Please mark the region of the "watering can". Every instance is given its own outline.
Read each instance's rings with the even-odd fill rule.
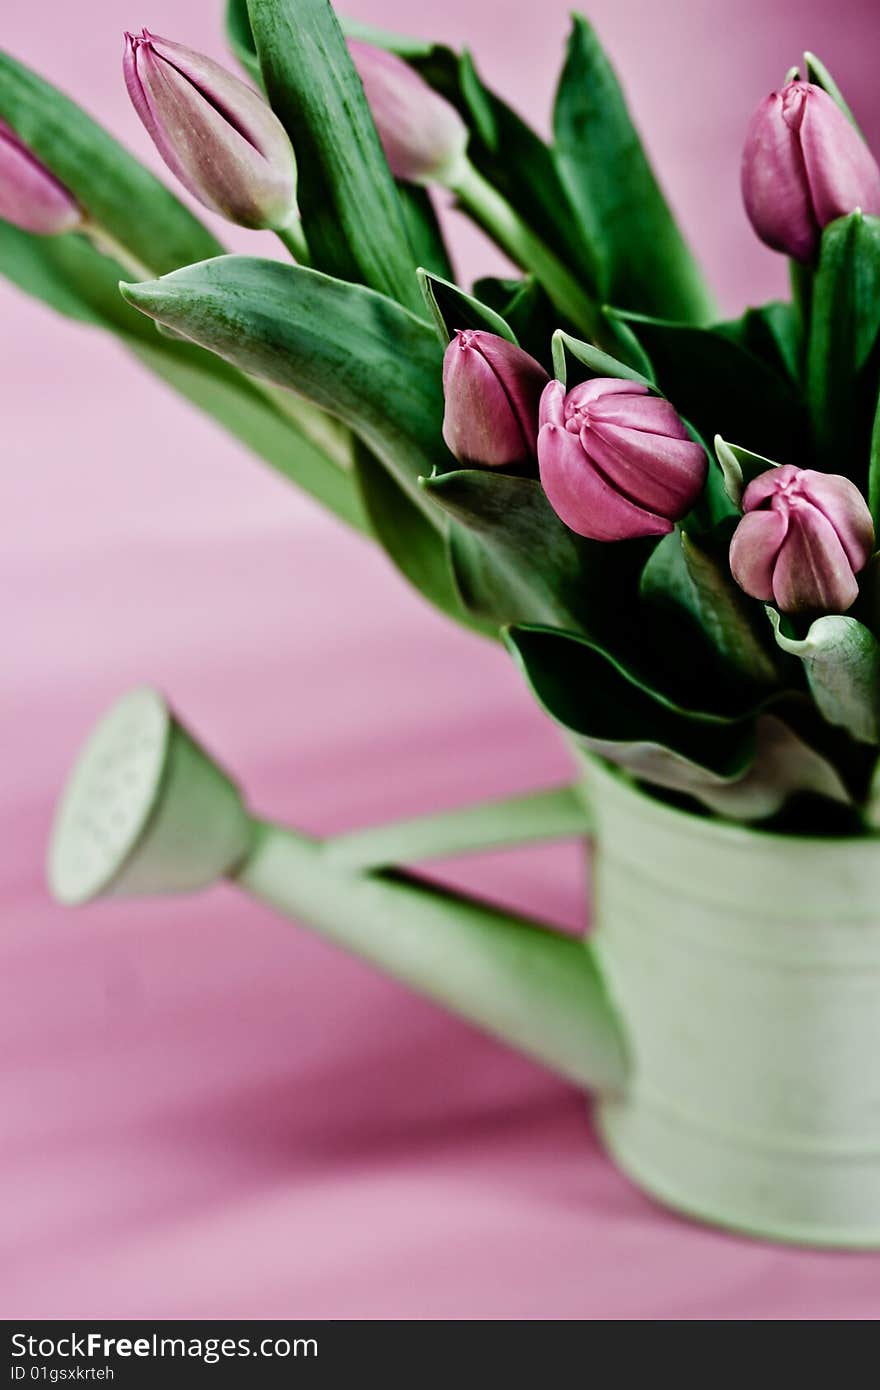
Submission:
[[[526,1053],[591,1094],[601,1137],[614,1160],[640,1187],[679,1211],[740,1231],[814,1245],[880,1248],[880,843],[869,838],[822,840],[770,834],[681,810],[644,793],[631,779],[593,758],[583,762],[583,778],[573,787],[321,841],[252,815],[235,783],[149,687],[126,694],[99,723],[83,749],[58,806],[49,852],[49,883],[56,900],[72,906],[107,897],[190,892],[225,879]],[[593,845],[593,934],[582,940],[428,883],[394,866],[395,861],[563,835],[588,835]]]

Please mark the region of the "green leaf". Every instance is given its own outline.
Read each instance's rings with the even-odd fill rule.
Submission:
[[[725,488],[730,499],[738,511],[742,511],[742,496],[749,483],[766,471],[778,465],[772,460],[724,440],[719,433],[715,435],[714,442],[715,453],[723,474]]]
[[[870,366],[880,329],[880,219],[855,212],[828,225],[823,232],[818,270],[815,274],[807,362],[807,380],[814,442],[820,467],[827,471],[845,474],[862,487],[865,483],[877,389],[877,368]]]
[[[410,242],[416,264],[433,275],[449,281],[453,280],[454,274],[442,231],[428,190],[411,184],[398,183],[397,187],[403,210]]]
[[[150,273],[161,274],[188,262],[216,255],[222,249],[214,237],[182,203],[115,140],[72,101],[6,53],[0,52],[0,117],[74,196],[95,228],[117,244],[124,259],[148,268]]]
[[[508,633],[507,644],[539,703],[551,717],[565,728],[576,751],[606,758],[640,780],[696,798],[715,812],[733,819],[758,820],[774,815],[794,793],[812,792],[845,803],[850,799],[835,769],[778,718],[769,714],[746,713],[739,718],[724,720],[678,706],[643,688],[629,673],[594,644],[575,637],[538,628],[515,628]]]
[[[421,270],[419,277],[426,303],[445,345],[459,329],[473,329],[486,331],[504,338],[509,341],[516,342],[516,338],[510,327],[498,313],[448,280]]]
[[[812,695],[822,715],[831,724],[844,727],[858,741],[874,744],[880,743],[880,644],[870,631],[853,617],[829,615],[815,619],[804,639],[798,639],[786,634],[780,614],[768,605],[767,612],[780,648],[802,660]]]
[[[435,515],[416,482],[420,476],[452,466],[441,437],[443,402],[441,379],[442,349],[432,328],[390,299],[364,287],[338,281],[313,270],[255,258],[228,256],[182,269],[157,281],[121,287],[125,299],[143,312],[255,376],[293,390],[350,427],[387,466],[418,506]]]
[[[739,346],[762,360],[774,371],[784,373],[795,385],[801,380],[804,352],[803,327],[801,316],[792,303],[773,301],[760,307],[748,309],[739,319],[714,325],[714,331],[732,340]]]
[[[479,622],[465,610],[453,577],[447,535],[428,519],[383,464],[362,445],[355,445],[355,467],[364,505],[375,535],[399,570],[425,597],[448,616],[487,635],[498,637],[496,625]]]
[[[836,103],[853,126],[861,133],[852,111],[846,102],[837,84],[826,67],[816,55],[808,51],[804,55],[804,64],[807,81],[822,88]]]
[[[397,188],[389,170],[363,90],[329,0],[248,0],[248,10],[267,96],[292,139],[299,166],[298,198],[306,237],[316,266],[338,277],[358,281],[396,299],[417,314],[423,309],[415,276],[415,261]]]
[[[226,36],[231,50],[252,81],[258,85],[262,85],[262,75],[248,12],[247,0],[227,0],[225,16]]]
[[[869,458],[868,499],[876,534],[880,536],[880,394],[878,397],[872,428]]]
[[[590,344],[577,339],[559,329],[553,334],[552,347],[555,376],[564,384],[573,385],[578,383],[569,380],[569,357],[582,366],[586,366],[590,376],[614,377],[635,381],[653,390],[657,389],[651,372],[650,363],[644,358],[644,372],[631,366]],[[584,378],[585,373],[577,372],[578,381]]]
[[[243,442],[261,458],[350,525],[365,531],[367,523],[352,475],[347,432],[340,432],[335,422],[286,393],[279,399],[225,362],[191,343],[158,335],[153,323],[124,302],[118,291],[120,268],[78,235],[47,238],[33,236],[0,221],[0,271],[19,287],[72,319],[112,332],[151,370]]]
[[[646,566],[642,580],[642,591],[646,596],[677,604],[697,622],[726,669],[756,685],[767,686],[777,683],[779,672],[772,656],[760,607],[746,597],[730,577],[728,558],[731,526],[722,526],[698,539],[680,528],[663,538]]]
[[[632,594],[652,543],[625,542],[612,546],[583,539],[568,529],[554,513],[538,481],[499,472],[460,470],[434,476],[423,483],[426,492],[455,522],[450,539],[452,560],[458,586],[468,611],[498,627],[514,623],[534,623],[593,632],[614,632],[619,639],[623,630],[623,613],[627,596]]]
[[[622,307],[692,323],[706,323],[714,314],[711,297],[658,185],[630,117],[618,81],[588,21],[575,14],[564,67],[556,96],[554,116],[555,147],[559,172],[599,267],[598,288],[601,299]]]
[[[715,329],[699,329],[627,313],[622,318],[632,327],[653,365],[659,389],[706,440],[718,434],[741,441],[748,449],[778,457],[781,462],[803,463],[806,420],[803,405],[791,382],[749,351]]]

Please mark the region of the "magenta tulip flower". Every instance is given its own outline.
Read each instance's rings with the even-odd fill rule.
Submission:
[[[296,168],[293,149],[282,125],[261,96],[217,63],[191,49],[143,31],[142,36],[125,35],[124,76],[133,105],[163,159],[179,180],[203,205],[234,222],[248,227],[282,229],[296,217]]]
[[[458,331],[446,350],[443,366],[445,405],[443,437],[451,452],[462,464],[495,467],[513,467],[527,464],[535,460],[540,396],[549,378],[543,367],[521,348],[499,336],[479,330]]]
[[[744,515],[733,536],[730,552],[731,571],[737,583],[751,596],[775,604],[784,613],[842,613],[850,608],[858,593],[857,575],[869,561],[874,543],[874,526],[866,502],[856,486],[845,477],[784,465],[761,474],[747,487],[743,497]]]
[[[75,230],[82,222],[81,210],[71,194],[40,162],[8,126],[0,121],[0,218],[26,231],[40,235],[55,235]]]
[[[455,108],[432,89],[410,65],[396,55],[353,38],[347,44],[362,84],[390,168],[395,178],[418,184],[447,181],[464,158],[468,137],[467,128]]]
[[[708,464],[704,449],[693,441],[672,405],[637,382],[613,378],[594,378],[575,387],[568,394],[560,381],[550,381],[540,401],[538,456],[541,482],[553,509],[570,529],[589,539],[608,541],[665,534],[691,509],[705,486]]]
[[[767,245],[807,264],[817,255],[822,229],[830,222],[857,209],[880,216],[880,170],[869,148],[832,98],[820,86],[795,80],[767,97],[758,107],[750,123],[743,153],[741,183],[746,210],[757,234]]]

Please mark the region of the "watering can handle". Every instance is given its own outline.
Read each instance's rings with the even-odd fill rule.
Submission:
[[[335,867],[361,871],[385,868],[395,864],[413,864],[429,859],[566,838],[588,836],[592,830],[592,820],[581,791],[569,785],[345,833],[323,841],[324,854]]]

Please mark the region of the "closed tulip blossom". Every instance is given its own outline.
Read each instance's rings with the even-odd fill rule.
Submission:
[[[593,378],[567,392],[560,381],[550,381],[540,402],[538,454],[541,483],[554,511],[571,530],[589,539],[608,541],[665,534],[690,510],[705,486],[708,464],[704,448],[692,441],[674,406],[636,382],[612,378]]]
[[[445,405],[443,438],[450,450],[461,463],[492,467],[516,467],[533,462],[536,456],[539,400],[549,377],[541,365],[520,347],[499,336],[480,330],[458,331],[446,349],[443,366]]]
[[[792,81],[766,98],[755,111],[749,126],[742,159],[741,187],[746,210],[757,234],[767,245],[807,264],[817,255],[822,230],[828,223],[857,209],[880,216],[880,168],[863,139],[835,102],[822,88],[808,82]]]
[[[253,228],[284,229],[296,216],[296,168],[293,150],[284,128],[264,100],[243,82],[206,56],[144,30],[141,36],[125,35],[124,74],[129,95],[141,120],[166,164],[194,197],[211,210],[236,223]]]
[[[28,232],[40,235],[56,235],[76,229],[82,222],[81,210],[72,196],[30,151],[9,127],[0,121],[0,218]]]
[[[868,507],[857,487],[848,478],[786,465],[766,471],[749,484],[743,496],[744,515],[733,536],[730,552],[731,571],[737,583],[752,597],[775,603],[782,613],[842,613],[849,609],[859,593],[856,577],[871,557],[874,541],[874,527]]]
[[[395,178],[418,184],[447,181],[464,159],[468,136],[467,128],[455,108],[435,92],[407,62],[385,50],[352,38],[347,44],[362,84],[390,168]]]

